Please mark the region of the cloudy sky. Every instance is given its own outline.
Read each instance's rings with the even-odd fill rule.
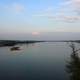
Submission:
[[[33,39],[33,36],[35,39],[35,36],[39,37],[43,35],[44,35],[45,32],[47,36],[49,36],[49,32],[51,37],[51,33],[58,33],[58,35],[61,31],[61,34],[65,32],[74,33],[79,33],[80,31],[80,0],[0,0],[0,39],[4,39],[11,38],[15,37],[17,40],[17,37],[21,38],[21,36],[24,37],[29,36],[26,38],[31,39]],[[59,34],[58,36],[60,36]]]

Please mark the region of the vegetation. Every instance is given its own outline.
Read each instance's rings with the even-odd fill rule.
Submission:
[[[70,62],[69,60],[66,66],[66,70],[70,78],[70,80],[80,80],[80,62],[79,51],[80,49],[76,50],[76,48],[74,44],[72,42],[70,46],[72,50],[72,52],[70,56]]]
[[[28,44],[40,42],[75,42],[80,43],[80,40],[61,40],[49,41],[43,41],[31,40],[24,41],[16,40],[0,40],[0,47],[7,46],[13,46],[19,44]]]
[[[43,41],[35,41],[33,40],[25,41],[13,40],[0,40],[0,47],[7,46],[13,46],[19,44],[27,44],[40,42],[45,42]]]

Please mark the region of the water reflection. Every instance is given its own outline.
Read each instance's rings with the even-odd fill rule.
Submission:
[[[23,55],[29,52],[30,49],[31,51],[31,48],[39,47],[37,45],[39,44],[35,43],[31,43],[33,44],[29,43],[31,44],[19,44],[14,46],[8,47],[8,50],[11,55],[14,55],[25,56]]]
[[[69,76],[70,80],[80,80],[80,62],[79,51],[80,49],[76,49],[75,44],[71,42],[70,46],[72,50],[72,52],[70,56],[70,60],[68,62],[66,66],[66,70]]]
[[[20,44],[13,46],[10,47],[10,51],[19,51],[24,49],[25,48],[20,48],[23,47],[25,45],[26,45],[26,49],[27,48],[31,45],[31,46],[35,46],[35,43],[28,43],[28,44]]]

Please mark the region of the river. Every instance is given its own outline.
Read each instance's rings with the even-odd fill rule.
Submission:
[[[62,42],[41,42],[43,43],[39,43],[24,45],[18,45],[16,46],[20,46],[21,50],[17,51],[11,51],[10,48],[12,47],[1,47],[0,50],[0,80],[69,80],[69,76],[67,72],[66,73],[66,68],[67,60],[69,60],[71,53],[70,43]],[[76,43],[78,47],[79,47],[79,44]]]

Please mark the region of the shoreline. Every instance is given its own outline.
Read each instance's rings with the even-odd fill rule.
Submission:
[[[47,42],[75,42],[80,43],[80,40],[24,40],[26,41],[22,40],[24,41],[18,40],[0,40],[0,47],[9,46],[14,46],[18,44],[30,44],[34,43]]]

